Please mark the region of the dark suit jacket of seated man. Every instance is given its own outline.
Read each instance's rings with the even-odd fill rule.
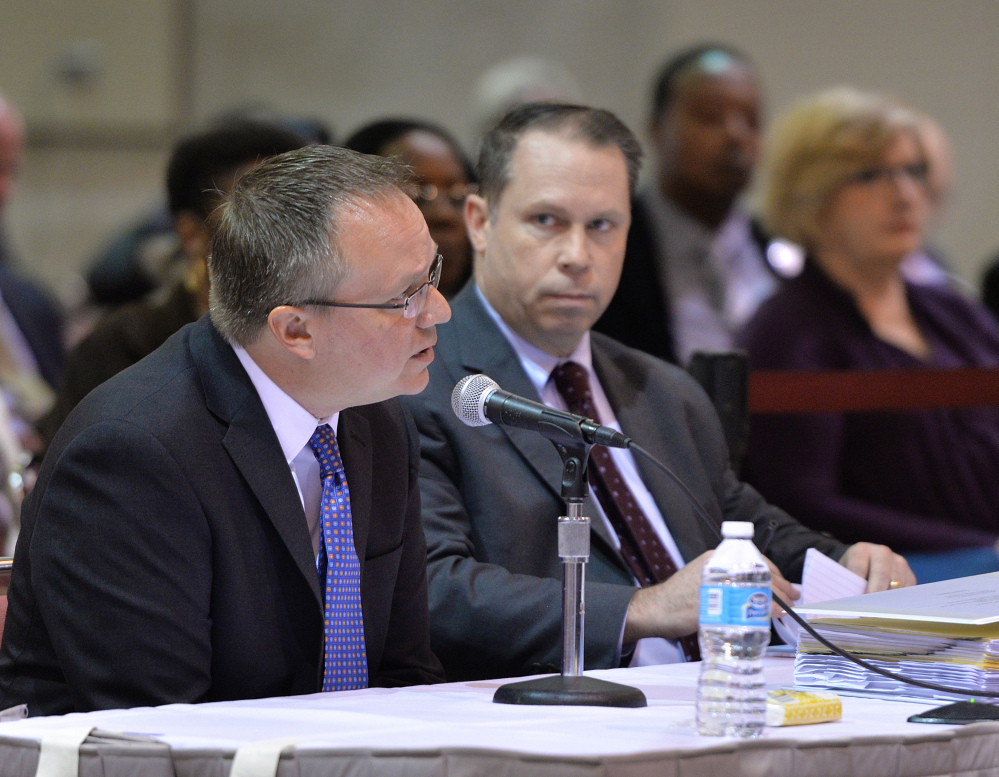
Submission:
[[[427,539],[432,646],[451,680],[509,676],[558,671],[560,661],[561,571],[557,548],[557,517],[566,511],[561,496],[562,463],[553,445],[534,431],[496,426],[468,427],[453,414],[450,398],[455,384],[468,374],[486,373],[508,392],[537,400],[550,370],[589,345],[593,370],[622,431],[667,464],[691,490],[713,521],[754,521],[759,544],[775,529],[766,551],[786,577],[800,577],[805,551],[813,546],[868,576],[872,590],[913,581],[905,560],[880,545],[847,546],[803,527],[736,478],[729,465],[722,429],[710,401],[692,378],[678,368],[589,330],[614,292],[623,257],[629,206],[629,183],[633,187],[640,153],[635,137],[610,113],[587,108],[536,104],[515,109],[485,138],[479,163],[480,194],[468,197],[465,214],[475,253],[475,278],[453,301],[453,321],[442,328],[427,391],[403,400],[411,407],[422,439],[420,482]],[[646,656],[684,658],[674,639],[696,631],[700,570],[717,536],[697,518],[689,498],[661,472],[639,459],[636,469],[678,550],[680,571],[664,582],[640,589],[591,493],[585,512],[592,520],[591,556],[586,571],[585,668],[609,668],[630,660],[629,651],[638,643]],[[532,364],[533,380],[513,344],[516,340]],[[774,583],[788,599],[790,585],[778,575]]]
[[[299,303],[302,286],[267,285],[269,270],[259,268],[261,333],[239,354],[217,327],[234,309],[221,290],[208,316],[184,328],[151,355],[98,388],[72,413],[47,454],[37,486],[25,504],[0,661],[0,709],[27,702],[30,714],[314,693],[324,688],[324,599],[317,570],[317,540],[306,516],[305,470],[292,470],[282,435],[243,360],[247,359],[316,420],[339,412],[336,434],[349,489],[353,540],[360,567],[360,593],[368,684],[387,686],[439,682],[444,675],[429,646],[425,567],[425,541],[419,519],[418,440],[411,420],[394,395],[423,388],[436,324],[448,319],[447,304],[427,279],[436,250],[416,205],[397,188],[407,179],[389,160],[357,162],[358,154],[328,147],[312,147],[274,158],[239,182],[267,192],[268,182],[282,179],[294,200],[296,175],[307,168],[312,192],[348,186],[337,225],[346,274],[329,292],[349,302],[382,304],[380,309],[334,308]],[[235,273],[239,265],[212,266],[213,292]],[[325,212],[340,207],[324,200],[318,207],[319,240],[329,240]],[[349,189],[351,174],[367,176],[366,188]],[[323,287],[324,281],[306,277],[305,289]],[[278,240],[273,256],[293,256]],[[402,304],[414,305],[414,317],[403,317]]]

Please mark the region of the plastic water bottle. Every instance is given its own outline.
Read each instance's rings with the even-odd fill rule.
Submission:
[[[703,735],[753,738],[761,734],[766,719],[766,689],[761,660],[770,638],[771,575],[766,562],[753,544],[754,524],[747,522],[725,522],[722,526],[723,540],[704,567],[700,594],[699,639],[702,662],[697,692],[697,731]]]

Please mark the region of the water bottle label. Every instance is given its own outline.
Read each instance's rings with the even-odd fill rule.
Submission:
[[[730,586],[712,586],[702,585],[700,596],[700,624],[759,626],[769,626],[770,620],[771,592],[769,588],[749,588]]]

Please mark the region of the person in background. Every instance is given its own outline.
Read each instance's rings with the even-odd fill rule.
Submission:
[[[137,219],[115,235],[99,253],[89,260],[83,286],[87,297],[77,301],[77,328],[82,328],[81,338],[92,325],[87,320],[94,317],[93,306],[104,310],[139,301],[154,291],[173,284],[178,266],[185,264],[183,250],[178,241],[173,217],[167,205],[161,205]],[[281,114],[266,104],[249,104],[225,111],[213,118],[202,132],[249,123],[278,125],[305,138],[309,144],[330,144],[336,141],[331,127],[321,119]]]
[[[166,174],[166,185],[169,209],[182,252],[184,273],[180,279],[151,297],[112,311],[71,351],[55,404],[47,415],[38,422],[38,429],[47,446],[74,407],[95,387],[158,348],[170,335],[207,312],[209,300],[207,264],[211,238],[210,218],[223,197],[231,192],[238,177],[267,158],[306,145],[306,139],[294,131],[273,123],[240,120],[182,139],[174,148]]]
[[[5,209],[14,191],[23,162],[26,128],[23,118],[17,108],[0,94],[0,217],[2,217]],[[0,243],[0,266],[6,267],[15,263],[11,249],[6,240],[2,239]],[[5,238],[1,231],[0,238]]]
[[[44,291],[22,276],[8,244],[0,236],[0,293],[2,300],[0,307],[0,328],[8,353],[7,357],[16,363],[12,366],[0,366],[0,382],[5,383],[10,369],[15,369],[36,386],[38,392],[50,392],[46,399],[25,396],[20,400],[29,404],[24,410],[28,418],[51,399],[50,390],[58,385],[63,369],[65,356],[62,339],[63,316]],[[0,94],[0,226],[14,192],[16,180],[23,162],[25,138],[25,122],[17,109]],[[21,415],[20,410],[14,408],[15,415]],[[7,360],[0,356],[0,362]]]
[[[749,183],[758,158],[763,95],[756,72],[745,54],[725,44],[705,44],[684,50],[667,61],[659,72],[653,91],[650,126],[655,177],[633,202],[633,218],[621,281],[613,299],[594,329],[666,360],[686,364],[696,350],[731,350],[734,333],[776,288],[780,274],[792,275],[799,267],[786,251],[768,252],[768,238],[738,201]]]
[[[444,259],[439,290],[449,299],[461,289],[471,274],[471,250],[462,214],[466,196],[476,190],[475,172],[456,140],[446,130],[427,122],[405,119],[387,119],[373,122],[359,129],[345,141],[344,146],[358,152],[383,156],[398,156],[412,171],[419,187],[416,200]]]
[[[949,270],[943,252],[933,242],[934,233],[943,223],[946,213],[947,201],[954,185],[954,162],[951,144],[942,126],[931,116],[922,113],[918,116],[920,141],[926,155],[929,170],[926,188],[929,206],[928,222],[924,244],[906,257],[900,265],[900,270],[906,280],[914,284],[947,286],[963,293],[974,293],[973,287],[960,279]]]
[[[242,176],[217,215],[209,264],[211,313],[184,328],[147,358],[102,384],[80,403],[57,434],[24,507],[22,535],[16,550],[0,656],[0,709],[26,704],[29,715],[266,697],[439,682],[444,675],[429,645],[425,542],[420,520],[419,443],[411,420],[395,397],[425,388],[437,328],[451,313],[437,290],[441,257],[410,194],[408,172],[395,162],[328,146],[311,146],[273,157]]]
[[[476,144],[513,108],[527,103],[542,102],[579,103],[583,101],[583,92],[575,75],[562,63],[556,60],[534,56],[515,56],[492,65],[479,75],[473,87],[467,113],[474,131]]]
[[[984,260],[982,264],[985,268],[981,280],[981,297],[984,305],[995,317],[999,318],[999,254],[994,253]]]
[[[918,115],[894,101],[845,87],[814,94],[790,110],[775,126],[767,151],[761,199],[765,222],[770,231],[806,247],[806,268],[761,307],[737,340],[749,352],[751,369],[788,370],[902,370],[999,366],[999,325],[980,305],[944,287],[909,284],[900,271],[901,261],[922,245],[930,210],[929,165]],[[877,413],[758,416],[753,419],[746,463],[747,476],[766,498],[813,528],[847,540],[886,543],[906,555],[920,582],[997,570],[999,529],[999,407],[972,407]]]
[[[757,523],[757,538],[773,561],[774,588],[789,601],[797,596],[782,574],[799,577],[806,549],[816,547],[868,579],[872,591],[913,582],[904,560],[886,548],[863,543],[849,547],[805,528],[739,481],[731,470],[721,427],[708,398],[686,372],[589,330],[613,294],[621,269],[642,149],[631,131],[609,112],[577,105],[534,103],[513,110],[484,139],[478,167],[481,191],[467,199],[465,215],[475,252],[474,278],[453,301],[454,320],[442,328],[427,391],[407,399],[421,436],[420,488],[427,540],[432,645],[452,680],[556,672],[560,654],[561,582],[556,526],[566,507],[560,497],[562,465],[554,446],[534,431],[491,425],[472,429],[456,417],[450,401],[455,384],[470,374],[487,374],[508,391],[618,427],[674,470],[714,522],[744,520]],[[690,498],[660,472],[627,451],[593,448],[589,474],[592,551],[586,573],[586,668],[673,662],[696,656],[697,604],[701,570],[718,538],[697,516]]]
[[[25,123],[20,112],[0,94],[0,404],[0,555],[8,555],[17,535],[19,505],[24,488],[30,488],[33,478],[29,463],[42,449],[44,444],[33,426],[52,406],[55,399],[55,389],[61,379],[65,360],[63,315],[46,292],[23,276],[2,227],[4,214],[14,192],[16,179],[23,163],[25,140]]]
[[[987,260],[986,269],[982,277],[982,300],[987,309],[999,320],[999,255],[996,255]]]

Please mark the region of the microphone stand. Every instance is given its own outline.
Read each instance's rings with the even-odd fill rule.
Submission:
[[[554,444],[563,462],[562,496],[567,506],[567,514],[558,518],[558,551],[563,565],[562,674],[506,684],[497,689],[492,700],[497,703],[539,705],[577,705],[619,707],[645,707],[648,703],[643,693],[637,688],[583,676],[585,602],[584,597],[585,568],[590,554],[590,519],[582,514],[588,487],[586,471],[591,444],[581,441],[579,427],[567,419],[555,419],[545,434]]]

